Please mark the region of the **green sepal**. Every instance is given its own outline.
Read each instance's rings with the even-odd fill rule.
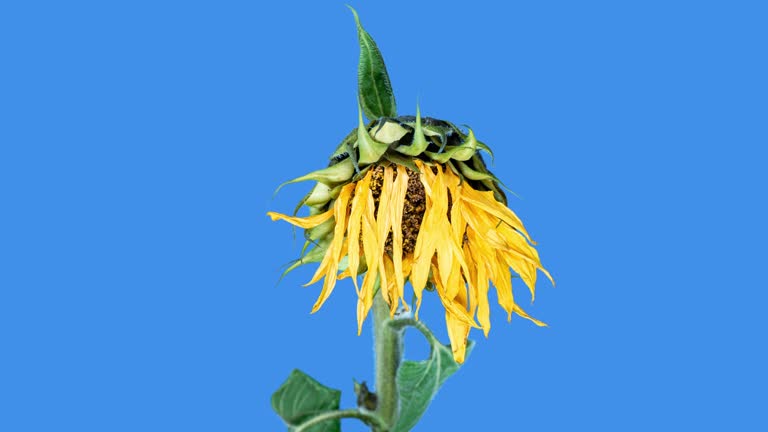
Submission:
[[[477,147],[481,150],[485,151],[491,158],[492,163],[495,162],[495,157],[490,147],[484,143],[480,141],[477,141]]]
[[[300,425],[310,419],[320,414],[338,410],[340,405],[341,391],[327,387],[323,385],[298,369],[294,369],[289,377],[271,397],[271,404],[273,409],[283,420],[290,430]],[[333,419],[318,424],[306,429],[307,432],[340,432],[341,428],[340,419]]]
[[[424,129],[422,125],[419,106],[417,104],[416,113],[416,119],[413,132],[414,134],[412,143],[409,145],[401,145],[396,147],[395,150],[403,154],[410,156],[417,156],[421,154],[425,151],[429,144],[425,137]]]
[[[317,182],[313,188],[303,200],[303,204],[312,205],[316,205],[325,203],[331,200],[331,192],[332,188],[326,184]]]
[[[343,155],[348,154],[348,148],[356,142],[357,138],[357,130],[353,129],[341,142],[330,157],[331,161],[331,165],[337,162],[336,159]]]
[[[336,224],[335,220],[332,218],[314,227],[306,229],[304,233],[305,240],[316,243],[333,232]]]
[[[447,143],[447,137],[445,128],[439,126],[435,126],[423,125],[423,132],[426,137],[431,138],[434,143],[438,146],[441,152],[446,147]]]
[[[491,148],[486,144],[478,140],[477,143],[477,148],[484,151],[490,155],[492,162],[496,159]],[[456,134],[457,133],[464,141],[467,137],[467,134],[464,134],[462,130],[456,125],[450,122],[445,121],[447,122]],[[464,126],[469,129],[465,124]]]
[[[360,48],[360,53],[358,69],[358,94],[359,102],[367,118],[372,120],[382,117],[396,117],[396,104],[391,84],[382,55],[372,37],[365,31],[360,22],[359,17],[355,9],[348,5],[354,16],[356,23]]]
[[[494,175],[489,172],[484,172],[478,171],[470,167],[467,163],[460,161],[456,161],[457,166],[465,178],[476,181],[488,180],[499,181]]]
[[[359,163],[364,164],[371,164],[379,161],[381,157],[388,149],[389,145],[377,141],[371,136],[363,122],[362,113],[362,107],[359,110],[359,123],[357,131],[358,135],[357,145],[359,153]]]
[[[383,157],[390,162],[396,164],[404,166],[412,170],[412,171],[419,172],[419,170],[417,166],[412,158],[405,157],[393,150],[389,150],[391,151],[386,152]]]
[[[400,140],[410,131],[402,126],[398,123],[390,120],[391,121],[384,121],[382,125],[372,127],[373,132],[372,134],[373,138],[379,142],[390,145]]]
[[[327,247],[330,242],[331,236],[322,238],[319,242],[314,242],[307,240],[303,245],[300,259],[292,260],[286,269],[282,273],[278,281],[278,285],[286,275],[302,265],[312,263],[321,262],[324,257],[327,250]],[[310,245],[315,245],[309,252],[305,252]]]
[[[441,343],[424,327],[419,329],[426,335],[431,347],[430,357],[422,361],[405,361],[400,365],[397,375],[397,382],[400,399],[400,412],[397,422],[390,432],[405,432],[410,431],[424,414],[440,388],[448,378],[458,370],[460,365],[454,361],[451,348]],[[465,359],[469,356],[474,345],[473,341],[467,341]]]
[[[425,152],[425,154],[434,160],[440,163],[445,163],[451,159],[459,161],[466,161],[472,158],[472,157],[477,151],[477,142],[471,129],[470,128],[469,133],[466,139],[461,145],[455,146],[447,146],[442,153],[429,152]]]
[[[351,159],[348,158],[336,164],[320,170],[315,171],[300,177],[288,181],[283,183],[276,189],[275,194],[277,194],[281,188],[286,185],[304,181],[313,180],[329,185],[336,185],[336,184],[348,181],[354,174],[354,167]]]

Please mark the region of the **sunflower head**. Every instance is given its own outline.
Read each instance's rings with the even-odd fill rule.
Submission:
[[[481,328],[487,336],[490,328],[488,290],[492,286],[496,289],[498,300],[510,320],[513,312],[540,325],[545,324],[532,318],[515,303],[512,291],[512,271],[527,285],[533,298],[538,270],[550,275],[542,266],[532,241],[519,218],[509,208],[500,182],[488,169],[480,151],[492,156],[491,148],[477,139],[471,128],[463,129],[448,121],[421,116],[417,106],[415,116],[396,116],[387,73],[377,48],[358,22],[358,33],[361,39],[361,59],[358,126],[345,137],[331,155],[327,167],[286,182],[315,181],[314,187],[297,205],[293,216],[268,212],[273,220],[281,219],[304,229],[305,243],[300,258],[289,266],[286,273],[303,264],[321,263],[308,285],[323,280],[323,286],[312,312],[317,311],[330,295],[338,279],[351,278],[358,295],[357,310],[358,334],[379,290],[393,315],[399,307],[410,309],[405,297],[405,283],[410,281],[415,297],[416,318],[426,289],[435,291],[445,309],[445,317],[454,357],[460,364],[464,359],[467,335],[471,327]],[[309,216],[295,216],[303,205],[309,208]],[[376,64],[378,58],[381,66],[372,71],[364,69]],[[380,103],[388,97],[392,106]],[[371,121],[363,122],[363,111]]]

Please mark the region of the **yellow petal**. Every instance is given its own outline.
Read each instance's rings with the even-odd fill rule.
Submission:
[[[492,282],[496,289],[499,303],[508,315],[508,321],[511,320],[511,316],[514,308],[514,300],[512,288],[511,275],[508,268],[504,262],[502,257],[498,256],[490,264],[491,268],[490,270]]]
[[[438,294],[447,313],[452,314],[457,319],[469,326],[477,328],[481,327],[475,323],[473,318],[466,309],[466,301],[462,302],[456,300],[462,298],[458,296],[454,298],[447,297],[445,287],[440,281],[440,278],[436,276],[439,272],[438,266],[433,265],[432,268],[434,279]]]
[[[307,217],[299,217],[289,216],[274,212],[267,212],[267,215],[274,221],[281,219],[286,221],[294,225],[305,229],[314,227],[319,225],[333,217],[334,213],[333,208],[323,213]]]
[[[333,258],[333,254],[330,248],[327,248],[324,255],[323,259],[320,264],[310,281],[304,284],[305,287],[313,284],[317,282],[326,274],[331,262]]]
[[[445,318],[452,351],[454,359],[457,363],[461,364],[465,361],[466,345],[467,339],[470,327],[450,313],[446,312]]]
[[[421,161],[417,160],[416,163],[421,170],[419,175],[421,183],[425,187],[426,195],[425,209],[420,230],[414,247],[413,258],[413,265],[410,274],[410,279],[416,300],[416,308],[415,315],[417,319],[422,297],[423,290],[426,285],[432,260],[435,250],[435,240],[429,227],[433,212],[431,210],[432,205],[429,190],[429,182],[425,174],[427,171],[431,172],[429,167],[425,166]]]
[[[478,307],[477,316],[486,334],[490,328],[488,295],[489,287],[489,277],[493,274],[491,266],[495,256],[495,251],[485,242],[479,236],[474,229],[467,227],[468,245],[473,259],[478,263],[477,270],[477,277],[475,285],[478,295]]]
[[[339,261],[341,257],[343,241],[346,228],[346,221],[349,199],[356,184],[350,183],[343,187],[337,199],[334,203],[334,216],[336,220],[336,225],[334,231],[334,237],[325,256],[329,258],[327,265],[323,287],[320,296],[313,306],[312,313],[316,312],[330,295],[335,285]]]
[[[456,187],[449,184],[449,188],[452,198],[452,206],[450,210],[450,216],[451,214],[450,222],[452,229],[453,237],[456,244],[461,245],[463,242],[467,223],[461,211],[462,204],[461,197],[462,187],[460,186]]]
[[[372,306],[376,279],[376,275],[374,273],[366,272],[363,281],[358,299],[358,306],[357,308],[358,312],[357,316],[358,324],[358,335],[360,335],[363,323],[365,320]]]
[[[494,216],[522,233],[528,241],[535,244],[531,239],[524,227],[522,221],[508,208],[503,204],[497,201],[494,197],[492,192],[483,192],[477,191],[467,186],[463,192],[462,200],[469,203],[478,208]]]
[[[368,314],[373,303],[374,289],[378,273],[379,260],[377,258],[378,245],[375,227],[374,210],[374,203],[372,194],[369,189],[366,195],[367,202],[362,221],[362,232],[364,253],[368,269],[365,274],[358,298],[358,335],[360,334],[363,323]]]
[[[365,177],[356,184],[354,197],[351,206],[347,240],[349,265],[348,269],[353,281],[355,288],[359,296],[359,287],[357,277],[360,259],[360,233],[363,213],[367,204],[367,197],[370,192],[369,187],[372,170],[369,170]]]
[[[477,294],[477,300],[478,304],[477,311],[477,318],[483,329],[485,337],[487,337],[491,326],[490,319],[490,312],[488,296],[489,284],[485,266],[478,266],[476,281],[474,286]]]
[[[514,306],[514,312],[520,316],[529,320],[533,322],[538,326],[542,327],[546,327],[548,325],[547,324],[530,316],[521,308],[516,303]]]
[[[402,271],[405,278],[408,278],[411,272],[412,267],[413,263],[413,255],[408,255],[403,258],[402,267]],[[410,310],[408,303],[404,297],[404,293],[401,287],[398,287],[399,291],[398,296],[402,299],[403,305],[406,311]]]
[[[393,261],[387,254],[383,254],[382,259],[383,268],[382,272],[385,276],[380,279],[383,281],[387,281],[386,285],[382,282],[381,288],[386,294],[385,298],[390,298],[390,315],[393,316],[397,309],[398,304],[397,289],[395,279]]]
[[[365,260],[368,268],[367,274],[373,273],[375,277],[378,270],[378,266],[379,260],[377,259],[378,249],[378,237],[376,231],[376,223],[374,215],[374,202],[372,192],[369,190],[365,192],[367,203],[363,214],[362,223],[362,236]]]
[[[405,305],[407,303],[404,298],[404,291],[405,275],[403,271],[403,244],[402,221],[403,209],[407,191],[408,181],[409,180],[405,166],[397,165],[397,176],[395,181],[390,205],[393,241],[393,255],[394,277],[397,288],[397,296]]]

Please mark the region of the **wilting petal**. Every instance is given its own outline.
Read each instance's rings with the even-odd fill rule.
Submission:
[[[299,217],[289,216],[274,212],[267,212],[267,215],[274,221],[279,219],[284,220],[296,226],[307,229],[317,226],[333,217],[334,213],[333,208],[323,213],[307,217]]]
[[[433,265],[432,270],[435,275],[434,279],[438,294],[446,311],[465,324],[472,327],[481,328],[475,323],[473,318],[466,309],[466,302],[463,303],[455,301],[458,297],[451,298],[447,297],[445,286],[440,282],[440,278],[436,276],[439,272],[437,266]]]
[[[394,270],[394,278],[397,288],[396,296],[405,304],[407,304],[404,298],[404,286],[406,273],[404,273],[403,264],[403,244],[402,221],[403,211],[409,179],[405,168],[401,166],[397,166],[397,176],[394,181],[394,185],[390,205],[390,218],[392,225],[392,254]]]
[[[319,309],[331,293],[335,284],[339,261],[341,258],[342,247],[344,236],[346,229],[346,222],[349,200],[355,185],[351,183],[343,187],[338,198],[334,203],[334,216],[336,220],[336,226],[334,230],[334,237],[326,253],[327,263],[324,283],[321,293],[312,310],[313,313]]]
[[[474,190],[470,188],[466,188],[462,197],[464,201],[470,203],[474,206],[496,217],[522,233],[528,241],[535,244],[531,239],[524,227],[521,220],[508,208],[496,200],[492,192],[482,192]]]
[[[386,302],[391,305],[394,300],[389,298],[389,294],[387,289],[388,283],[388,275],[384,268],[383,259],[386,240],[391,228],[391,212],[388,207],[390,204],[393,189],[392,185],[394,172],[391,166],[384,167],[384,173],[379,200],[378,210],[376,215],[377,241],[378,246],[377,255],[379,259],[379,265],[380,271],[379,275],[382,289],[382,293]]]
[[[370,178],[373,171],[369,170],[365,177],[356,184],[354,197],[352,201],[349,222],[347,239],[349,263],[349,273],[352,278],[356,290],[360,295],[357,277],[360,260],[360,238],[362,218],[368,201]]]
[[[461,320],[456,318],[453,314],[446,312],[445,316],[447,328],[454,360],[460,364],[464,362],[465,358],[466,346],[467,338],[469,333],[470,327]]]
[[[492,268],[491,279],[496,289],[499,303],[508,315],[508,321],[511,320],[511,316],[514,308],[514,299],[512,289],[511,275],[508,268],[499,254],[490,265]]]
[[[368,269],[365,274],[358,298],[358,334],[360,334],[363,322],[367,316],[373,303],[374,289],[379,270],[379,259],[377,258],[378,244],[374,214],[374,202],[372,194],[369,189],[367,193],[367,203],[362,222],[362,235],[364,252]]]
[[[397,309],[398,304],[397,289],[394,272],[393,260],[390,258],[388,254],[383,254],[382,259],[382,269],[384,269],[380,272],[386,275],[381,279],[382,283],[381,288],[383,293],[386,293],[385,299],[390,298],[390,315],[393,316]],[[385,286],[383,281],[387,281]]]
[[[533,322],[538,326],[542,327],[546,327],[548,325],[547,324],[528,315],[521,307],[516,304],[514,306],[514,312],[520,316],[529,320]]]

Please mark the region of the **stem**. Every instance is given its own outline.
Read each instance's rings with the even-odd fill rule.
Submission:
[[[376,391],[378,399],[378,406],[377,413],[387,426],[387,430],[395,424],[398,415],[399,401],[396,379],[397,371],[402,355],[402,332],[391,328],[388,324],[390,320],[390,307],[379,292],[375,297],[373,305],[374,326],[375,362]]]
[[[411,326],[418,330],[427,339],[431,347],[436,342],[436,338],[431,332],[423,323],[412,318],[400,318],[389,321],[389,326],[393,329],[397,331],[402,331],[406,327]]]
[[[365,423],[375,427],[379,427],[383,426],[381,419],[375,415],[354,409],[350,409],[348,410],[343,410],[327,412],[314,417],[296,427],[293,432],[302,432],[313,426],[329,420],[340,418],[356,418],[361,420]]]

